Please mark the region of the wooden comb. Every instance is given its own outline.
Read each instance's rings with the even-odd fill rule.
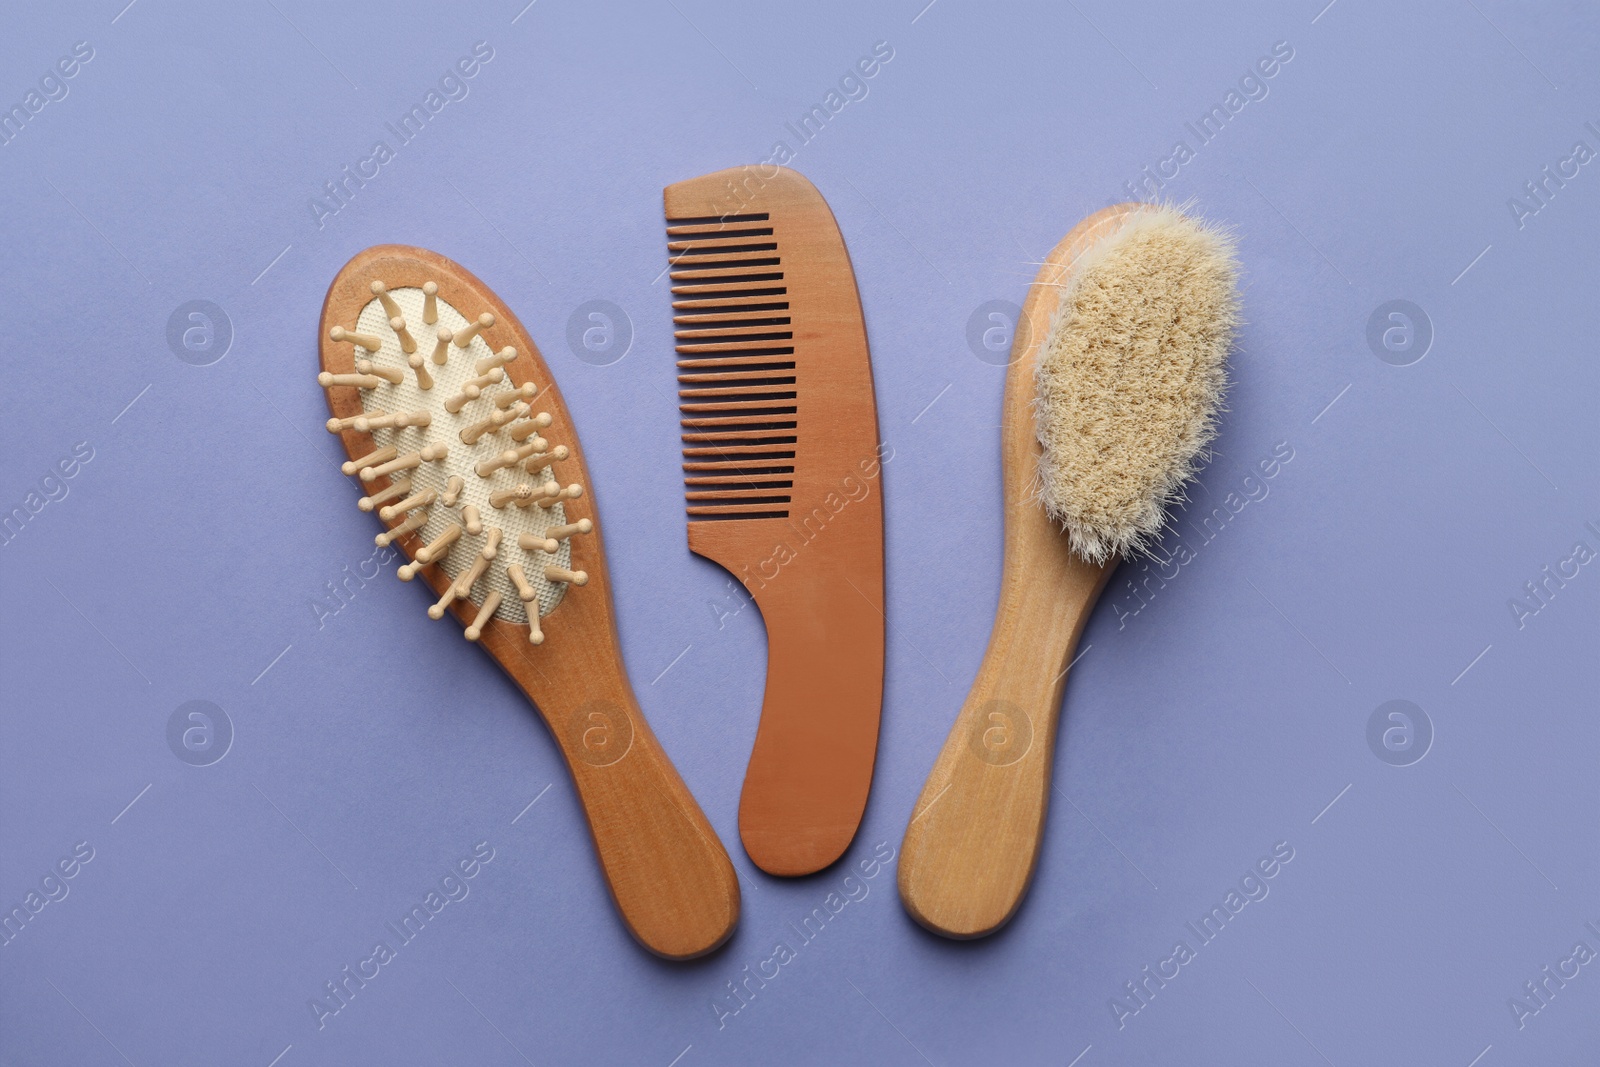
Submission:
[[[526,330],[487,286],[451,260],[423,249],[390,245],[362,251],[341,270],[329,289],[321,319],[321,363],[330,411],[329,430],[340,434],[365,493],[359,505],[386,521],[377,543],[397,543],[411,559],[399,576],[426,582],[439,598],[428,613],[435,619],[452,612],[538,708],[570,769],[612,897],[629,930],[647,949],[667,958],[691,958],[713,950],[731,935],[741,905],[736,876],[724,849],[646,723],[629,683],[620,653],[605,558],[579,440],[555,382]]]
[[[768,638],[768,671],[763,708],[742,792],[739,817],[741,839],[753,863],[775,875],[804,875],[828,866],[848,848],[863,815],[874,767],[883,689],[884,643],[881,466],[874,392],[864,324],[849,256],[829,207],[809,180],[785,168],[740,167],[675,184],[664,190],[679,376],[689,547],[737,576],[759,605]]]

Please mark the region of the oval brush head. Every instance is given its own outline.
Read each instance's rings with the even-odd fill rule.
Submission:
[[[1035,422],[1043,452],[1038,465],[1039,502],[1064,530],[1075,553],[1096,564],[1144,548],[1164,526],[1167,505],[1179,497],[1211,438],[1226,386],[1225,360],[1238,322],[1237,266],[1232,236],[1165,205],[1134,211],[1119,230],[1090,247],[1078,259],[1038,359]]]
[[[427,579],[440,597],[427,613],[433,620],[456,614],[455,605],[478,602],[475,614],[463,618],[466,639],[477,642],[492,617],[521,625],[529,644],[542,644],[547,636],[542,623],[589,575],[573,563],[573,541],[593,532],[593,520],[569,521],[567,510],[584,492],[571,442],[559,443],[568,426],[553,430],[551,381],[536,351],[520,358],[517,346],[492,348],[487,337],[508,338],[495,315],[465,301],[477,296],[430,279],[421,285],[389,284],[374,278],[355,313],[353,329],[335,325],[326,332],[337,350],[353,345],[357,387],[344,393],[361,404],[350,417],[328,419],[328,432],[367,434],[376,450],[345,465],[369,492],[358,506],[375,511],[388,527],[375,538],[378,545],[399,544],[414,560],[398,569],[400,580]],[[337,389],[337,376],[324,370],[323,379]]]

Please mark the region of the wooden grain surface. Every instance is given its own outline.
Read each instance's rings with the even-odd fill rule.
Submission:
[[[1084,625],[1118,560],[1096,567],[1071,553],[1066,537],[1035,501],[1035,476],[1041,450],[1033,419],[1037,359],[1074,260],[1084,249],[1118,229],[1137,205],[1125,204],[1104,209],[1081,222],[1053,249],[1028,293],[1016,335],[1003,401],[1002,450],[1005,535],[1001,592],[993,630],[977,677],[912,812],[901,853],[898,877],[901,899],[910,914],[930,930],[955,938],[976,938],[996,931],[1011,918],[1025,895],[1035,869],[1050,794],[1056,732],[1067,670]]]
[[[354,346],[327,338],[332,325],[352,326],[371,297],[368,282],[381,279],[391,290],[437,281],[440,298],[471,315],[487,309],[498,321],[481,334],[494,351],[511,344],[521,356],[504,367],[511,386],[533,381],[539,388],[537,408],[554,416],[543,436],[569,447],[572,455],[561,463],[563,480],[583,484],[585,495],[565,503],[568,523],[593,519],[596,531],[572,538],[572,567],[589,573],[587,586],[570,590],[541,621],[547,636],[542,646],[530,645],[525,626],[495,617],[486,625],[479,642],[537,707],[571,772],[611,894],[628,929],[646,948],[666,958],[691,958],[712,951],[730,936],[739,917],[740,895],[735,873],[722,845],[649,728],[635,698],[622,661],[596,503],[577,434],[554,379],[529,335],[509,308],[483,283],[452,260],[423,249],[389,244],[364,250],[339,271],[326,296],[318,334],[322,368],[335,374],[353,371]],[[363,403],[357,387],[327,389],[331,413],[339,419],[361,413]],[[349,429],[341,434],[346,451],[353,459],[374,450],[372,435]],[[464,625],[472,620],[478,604],[459,600],[450,608]],[[434,567],[417,575],[442,594],[448,580]],[[409,535],[397,542],[412,559],[422,542]],[[361,490],[374,493],[390,484],[382,478]]]
[[[806,178],[782,167],[733,168],[672,185],[663,193],[669,233],[691,550],[722,565],[743,583],[760,609],[769,639],[766,690],[739,806],[740,837],[752,861],[772,875],[804,875],[833,864],[851,843],[865,810],[875,762],[882,700],[885,638],[882,462],[866,333],[850,258],[828,204]]]

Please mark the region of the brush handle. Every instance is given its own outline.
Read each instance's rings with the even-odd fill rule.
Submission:
[[[912,916],[931,930],[955,938],[976,938],[992,932],[1009,920],[1021,902],[1034,872],[1048,804],[1057,724],[1066,674],[1083,628],[1118,560],[1089,565],[1071,552],[1068,539],[1036,501],[1037,469],[1042,450],[1033,423],[1037,360],[1073,262],[1091,243],[1121,226],[1134,204],[1109,207],[1083,220],[1049,253],[1020,314],[1003,400],[1001,448],[1005,535],[1002,584],[995,622],[980,671],[913,810],[901,854],[898,879],[903,904]]]
[[[1067,671],[1084,625],[1114,565],[1094,566],[1047,545],[1042,557],[1035,553],[1026,569],[1015,566],[1008,550],[1006,581],[990,642],[976,679],[913,810],[899,865],[899,888],[905,908],[924,926],[952,938],[975,938],[991,933],[1009,920],[1023,898],[1034,871],[1049,799],[1057,725]],[[1040,513],[1041,536],[1065,541]]]
[[[570,769],[611,894],[624,921],[634,936],[652,952],[670,959],[687,959],[710,952],[730,936],[739,916],[740,898],[736,876],[725,850],[647,724],[618,659],[604,656],[585,665],[583,684],[550,684],[561,666],[546,667],[546,676],[523,688],[538,707]],[[518,670],[510,669],[513,678],[522,684]]]

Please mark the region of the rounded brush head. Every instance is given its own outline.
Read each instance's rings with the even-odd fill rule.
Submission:
[[[1213,436],[1226,384],[1225,363],[1238,322],[1237,265],[1231,235],[1168,206],[1146,206],[1132,212],[1120,228],[1083,252],[1073,268],[1037,362],[1035,425],[1043,450],[1038,467],[1038,499],[1049,515],[1064,528],[1073,551],[1093,564],[1142,550],[1165,525],[1167,504],[1178,498]]]
[[[494,617],[525,626],[529,643],[540,644],[546,639],[539,618],[550,614],[572,587],[587,583],[588,573],[573,569],[571,536],[592,530],[593,522],[568,523],[565,504],[583,495],[581,483],[558,481],[573,450],[543,437],[554,418],[538,410],[539,385],[512,382],[507,369],[519,357],[515,347],[493,350],[481,332],[494,327],[497,318],[487,311],[473,318],[455,306],[436,282],[391,287],[379,279],[364,287],[353,327],[331,326],[327,335],[334,345],[354,344],[356,374],[321,373],[319,382],[330,389],[355,386],[360,398],[359,414],[328,419],[328,431],[370,434],[375,450],[342,465],[346,473],[358,476],[367,494],[357,505],[378,515],[388,527],[375,538],[381,547],[398,542],[413,559],[396,572],[410,582],[432,565],[444,586],[428,617],[441,620],[457,601],[477,606],[465,636],[475,642]]]

